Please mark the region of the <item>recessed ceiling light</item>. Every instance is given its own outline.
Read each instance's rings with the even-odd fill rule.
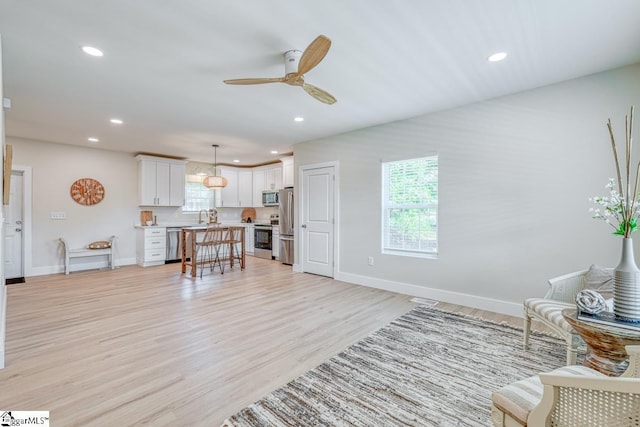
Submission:
[[[303,117],[297,116],[299,117],[295,117],[293,120],[296,122],[302,122],[304,121],[304,117]]]
[[[233,163],[238,163],[241,161],[239,159],[235,159],[234,158]]]
[[[505,52],[498,52],[491,55],[487,58],[488,61],[493,62],[497,62],[503,60],[507,57],[507,53]]]
[[[94,47],[88,46],[82,46],[82,50],[87,54],[91,56],[97,57],[101,57],[104,55],[102,51]]]
[[[89,136],[88,141],[94,143],[99,142],[99,139],[94,137],[90,137]]]
[[[278,154],[278,151],[277,150],[273,150],[269,153],[274,154]]]
[[[113,124],[115,124],[119,125],[123,124],[123,121],[121,119],[113,118],[111,120],[110,118],[110,122]]]

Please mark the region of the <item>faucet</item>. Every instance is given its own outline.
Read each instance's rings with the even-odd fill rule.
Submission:
[[[201,217],[202,212],[204,212],[206,217],[208,215],[208,211],[206,209],[202,209],[199,211],[198,218],[198,224],[202,224],[205,222],[202,219],[202,215]]]

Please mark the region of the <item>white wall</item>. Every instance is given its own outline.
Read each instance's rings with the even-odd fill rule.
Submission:
[[[26,276],[63,272],[63,259],[58,237],[65,237],[72,247],[82,247],[95,240],[103,240],[114,234],[118,237],[116,251],[117,265],[135,264],[135,242],[134,223],[139,220],[139,209],[137,205],[137,164],[134,155],[92,148],[87,148],[8,137],[6,142],[13,145],[14,164],[32,167],[33,174],[32,197],[32,254],[24,255],[32,257],[32,272],[25,271]],[[99,204],[91,206],[78,205],[70,196],[70,187],[75,180],[85,177],[95,178],[105,186],[105,197]],[[66,220],[54,220],[50,218],[51,211],[66,213]]]
[[[0,267],[0,368],[4,368],[5,362],[5,346],[6,324],[6,291],[4,271],[4,262],[0,262]],[[2,54],[2,41],[0,36],[0,148],[2,148],[2,158],[4,162],[5,133],[4,130],[4,118],[3,99]],[[2,231],[0,231],[0,260],[4,260],[4,227],[2,227]],[[0,224],[4,224],[4,208],[0,212]]]
[[[63,272],[63,257],[58,238],[63,236],[73,248],[83,247],[92,241],[105,239],[114,234],[118,237],[116,247],[116,265],[135,264],[135,240],[134,225],[140,222],[139,210],[152,210],[160,225],[169,225],[197,223],[198,214],[183,214],[181,207],[138,207],[138,187],[137,162],[134,155],[89,147],[81,147],[12,137],[8,137],[7,142],[13,145],[13,164],[32,167],[32,252],[24,255],[31,258],[32,271],[25,271],[26,277]],[[105,186],[105,199],[95,206],[81,206],[71,199],[69,189],[74,181],[84,177],[95,178]],[[242,208],[221,208],[218,219],[223,222],[240,222]],[[66,212],[66,220],[54,220],[49,217],[52,212]],[[268,208],[257,208],[258,213],[267,219],[270,213],[278,211]],[[96,264],[95,258],[74,259],[73,264],[85,263]],[[106,265],[106,258],[97,262]],[[199,166],[198,162],[188,166]]]
[[[340,167],[340,216],[339,279],[515,314],[521,314],[521,301],[526,297],[543,295],[550,277],[586,268],[592,263],[614,266],[619,259],[621,240],[611,235],[606,225],[590,218],[588,197],[604,194],[607,179],[615,174],[606,122],[611,117],[620,144],[624,144],[624,117],[633,103],[640,104],[640,64],[481,103],[296,145],[294,150],[296,166],[338,160]],[[411,158],[433,153],[439,154],[439,256],[437,260],[382,255],[380,234],[381,161]],[[367,256],[374,256],[375,266],[367,266]]]

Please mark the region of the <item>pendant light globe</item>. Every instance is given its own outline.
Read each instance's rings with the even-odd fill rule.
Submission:
[[[227,179],[221,176],[207,176],[203,181],[204,186],[211,189],[221,189],[227,186],[228,182]]]
[[[214,174],[206,177],[203,181],[204,186],[210,189],[221,189],[227,186],[228,182],[227,179],[221,176],[217,176],[217,149],[219,145],[213,143],[212,147],[214,147]]]

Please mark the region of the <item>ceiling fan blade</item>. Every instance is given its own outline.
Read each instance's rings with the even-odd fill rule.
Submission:
[[[239,85],[245,85],[262,84],[267,83],[284,82],[284,77],[278,78],[252,78],[238,79],[224,80],[224,83],[228,84]]]
[[[318,100],[324,103],[329,104],[333,104],[337,102],[336,98],[327,92],[315,86],[305,83],[302,86],[305,91],[313,97]]]
[[[326,55],[331,45],[331,40],[324,35],[320,35],[310,43],[301,56],[299,62],[297,75],[303,75],[319,64]]]

